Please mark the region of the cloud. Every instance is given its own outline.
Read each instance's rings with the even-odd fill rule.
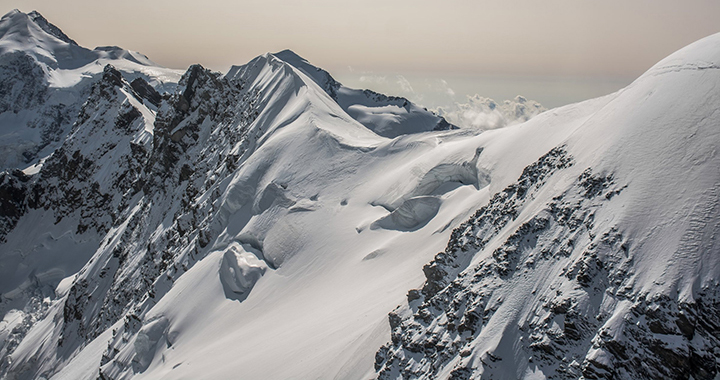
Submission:
[[[380,74],[371,72],[363,72],[359,74],[356,70],[361,86],[393,96],[402,96],[419,105],[425,105],[450,123],[462,128],[484,130],[500,128],[524,122],[546,110],[540,103],[518,96],[513,99],[500,102],[478,95],[466,96],[464,101],[458,101],[458,95],[450,86],[446,80],[439,78],[411,78],[395,73]]]
[[[440,87],[441,88],[443,93],[451,97],[453,99],[455,95],[455,91],[451,88],[449,86],[447,82],[443,79],[439,79]]]
[[[402,75],[398,75],[396,76],[397,84],[399,85],[402,92],[408,94],[414,94],[415,92],[409,81],[403,76]]]
[[[495,129],[524,122],[537,115],[545,111],[544,107],[536,101],[528,100],[521,96],[517,96],[512,100],[506,100],[501,103],[496,102],[489,98],[482,97],[477,95],[467,97],[467,102],[463,103],[457,103],[448,107],[440,107],[434,112],[443,117],[449,122],[462,128],[483,129],[481,130]]]
[[[359,77],[360,82],[370,84],[370,85],[375,84],[375,85],[380,84],[387,84],[388,82],[386,76],[377,75],[371,74],[364,74]]]

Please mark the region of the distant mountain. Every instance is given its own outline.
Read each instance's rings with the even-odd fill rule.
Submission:
[[[261,56],[222,75],[195,64],[182,74],[157,66],[142,55],[117,48],[84,49],[41,16],[13,11],[0,20],[1,127],[7,167],[0,177],[0,377],[11,379],[244,378],[251,379],[322,378],[516,379],[523,378],[715,379],[719,376],[720,328],[720,208],[720,157],[715,153],[720,137],[720,33],[706,38],[672,54],[618,93],[545,112],[523,123],[485,132],[453,128],[441,118],[403,99],[345,88],[325,72],[289,51]]]
[[[327,72],[310,64],[303,58],[288,49],[272,55],[288,63],[310,77],[314,81],[344,109],[348,114],[379,135],[392,138],[404,134],[422,132],[433,130],[448,130],[457,128],[441,117],[429,111],[414,104],[405,98],[383,95],[370,90],[363,90],[351,89],[341,85]]]
[[[126,75],[130,81],[139,77],[161,92],[172,90],[182,74],[178,71],[161,68],[142,54],[115,47],[100,47],[90,50],[80,46],[37,12],[26,14],[15,9],[0,19],[0,118],[0,168],[24,168],[38,163],[60,146],[70,130],[81,107],[87,98],[91,86],[101,74],[105,65],[111,64]]]

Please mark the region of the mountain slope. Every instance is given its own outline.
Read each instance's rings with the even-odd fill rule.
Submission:
[[[533,376],[560,378],[715,378],[717,374],[720,261],[717,254],[719,161],[714,149],[720,136],[717,85],[720,80],[720,34],[694,43],[657,64],[632,84],[612,97],[566,137],[557,140],[555,149],[524,170],[517,181],[495,194],[488,203],[455,230],[447,246],[424,270],[427,281],[411,302],[391,314],[392,342],[378,352],[376,364],[383,378],[407,377],[510,378]],[[526,134],[514,141],[522,147],[528,144]],[[541,121],[539,117],[518,128],[528,128]]]
[[[337,175],[355,170],[361,154],[395,142],[380,137],[352,118],[309,77],[277,58],[266,55],[243,68],[243,75],[223,76],[193,65],[183,76],[174,95],[163,98],[157,107],[148,84],[110,66],[106,66],[100,79],[94,82],[73,126],[62,146],[49,156],[32,177],[19,172],[5,172],[5,191],[15,195],[9,199],[15,213],[4,213],[6,243],[2,245],[2,270],[10,274],[2,284],[4,323],[2,349],[7,358],[1,369],[11,377],[50,376],[78,357],[89,355],[105,366],[104,373],[123,376],[142,372],[151,358],[136,355],[133,342],[144,335],[130,321],[144,314],[170,290],[170,285],[210,252],[222,250],[244,253],[236,257],[224,253],[221,279],[226,299],[244,300],[254,282],[239,275],[246,270],[252,279],[262,272],[279,268],[288,255],[276,237],[265,247],[266,236],[282,234],[283,228],[267,230],[270,225],[286,226],[299,212],[310,211],[318,192]],[[274,166],[301,178],[299,193],[313,192],[293,208],[298,196],[286,192],[287,184],[265,174],[274,161],[283,161]],[[104,344],[99,352],[84,347],[91,342],[106,339],[111,327],[117,333],[112,344]],[[336,162],[336,167],[322,176],[313,162]],[[41,244],[23,237],[47,233],[47,239]],[[58,344],[37,345],[48,336]],[[309,151],[321,155],[300,160]],[[255,152],[268,144],[262,155]],[[120,353],[128,351],[132,354],[129,359]]]
[[[248,378],[716,378],[720,346],[718,235],[718,98],[720,33],[700,41],[668,57],[620,92],[546,112],[524,123],[493,131],[437,130],[402,117],[393,139],[377,124],[353,113],[353,105],[396,107],[392,98],[378,100],[347,89],[348,94],[326,73],[289,52],[261,56],[223,76],[195,64],[184,73],[170,93],[160,96],[150,83],[114,66],[105,66],[89,87],[71,129],[35,172],[4,171],[0,178],[0,220],[6,242],[0,243],[0,355],[0,373],[9,379]],[[70,46],[73,42],[38,20],[33,27]],[[416,116],[428,120],[435,116],[417,111]]]

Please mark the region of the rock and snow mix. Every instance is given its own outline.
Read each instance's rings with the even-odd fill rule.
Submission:
[[[37,13],[13,12],[0,19],[0,127],[8,169],[0,174],[0,375],[9,379],[246,378],[680,378],[713,379],[720,375],[720,243],[720,171],[716,147],[720,137],[720,35],[709,36],[663,60],[625,89],[608,96],[544,112],[526,122],[496,130],[457,129],[442,118],[403,99],[343,87],[327,73],[289,51],[264,55],[223,75],[194,64],[184,74],[158,67],[142,55],[117,48],[84,49]],[[528,108],[519,115],[532,116],[540,109],[520,100]]]

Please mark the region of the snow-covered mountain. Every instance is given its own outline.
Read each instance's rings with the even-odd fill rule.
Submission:
[[[307,76],[324,90],[333,100],[339,104],[346,113],[377,134],[386,137],[393,138],[401,135],[421,132],[457,129],[454,125],[450,124],[443,118],[429,111],[414,104],[405,98],[385,95],[369,90],[361,90],[348,88],[339,83],[326,71],[312,65],[303,58],[288,49],[278,53],[265,55],[257,58],[244,66],[233,66],[228,73],[229,77],[241,76],[246,75],[248,70],[264,65],[267,60],[277,59],[289,64]]]
[[[160,67],[141,54],[116,47],[97,47],[93,51],[80,46],[37,12],[24,13],[14,10],[0,18],[0,168],[24,168],[38,163],[61,145],[75,122],[78,112],[88,96],[92,85],[102,73],[105,66],[111,64],[123,73],[130,82],[140,77],[160,92],[173,90],[182,72]],[[140,81],[135,86],[142,86]],[[159,103],[159,98],[152,101]]]
[[[104,56],[107,50],[84,50],[36,13],[11,12],[0,21],[9,54],[27,63],[27,76],[13,60],[3,66],[5,88],[20,88],[36,77],[37,87],[75,94],[77,112],[41,161],[30,168],[17,164],[0,175],[0,357],[0,375],[9,379],[248,378],[415,378],[492,379],[539,378],[651,378],[714,379],[720,376],[720,259],[718,255],[720,163],[715,149],[720,139],[720,34],[707,37],[667,57],[626,88],[614,94],[545,112],[524,123],[486,132],[455,129],[435,115],[403,99],[348,89],[292,52],[266,54],[223,75],[194,64],[177,79],[137,53]],[[9,90],[2,95],[16,110],[0,112],[0,128],[26,133],[33,125],[5,122],[20,114],[50,107],[47,93],[18,104],[25,91]],[[72,69],[59,52],[68,50],[73,62],[91,51],[93,60]],[[52,87],[58,77],[73,85]]]

